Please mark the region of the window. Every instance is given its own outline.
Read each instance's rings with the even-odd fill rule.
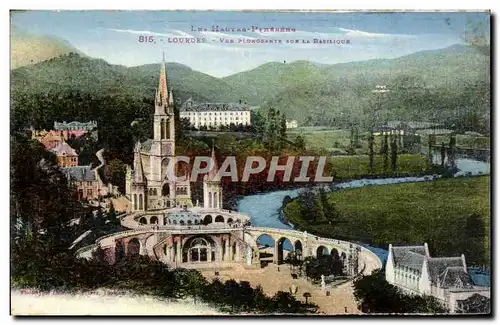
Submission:
[[[92,189],[87,189],[87,197],[92,197]]]

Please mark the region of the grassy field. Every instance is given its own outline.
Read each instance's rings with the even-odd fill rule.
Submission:
[[[490,149],[490,137],[473,136],[463,135],[456,135],[457,146],[462,147],[478,149]],[[436,143],[439,144],[443,142],[447,145],[449,142],[449,136],[436,136]]]
[[[335,222],[325,221],[318,223],[304,221],[303,216],[308,212],[303,210],[298,201],[291,202],[285,208],[285,214],[287,219],[302,230],[306,230],[312,233],[333,237],[340,236],[370,239],[375,246],[387,248],[388,244],[421,244],[427,241],[432,256],[455,256],[464,253],[469,264],[487,264],[490,260],[490,180],[489,176],[437,180],[433,182],[398,184],[345,190],[328,194],[328,199],[333,202],[341,217]],[[475,214],[479,217],[475,223],[468,217]]]
[[[349,147],[350,143],[350,131],[346,130],[317,130],[313,131],[306,131],[300,132],[288,131],[288,136],[291,141],[294,141],[298,134],[299,135],[303,136],[306,144],[306,149],[324,149],[330,151],[334,151],[338,149],[343,150]]]
[[[390,166],[391,162],[389,156],[388,163],[388,169],[384,169],[384,157],[380,155],[374,156],[374,171],[370,173],[369,166],[369,156],[365,155],[358,155],[354,156],[334,156],[330,158],[336,179],[353,179],[365,176],[386,175],[390,174]],[[419,155],[402,154],[398,156],[397,165],[397,173],[400,175],[406,175],[421,174],[430,170],[430,166],[426,157]]]
[[[317,128],[319,129],[300,129],[287,131],[289,140],[294,141],[298,134],[304,137],[307,149],[326,150],[329,152],[334,152],[345,153],[345,151],[350,145],[350,130],[332,130]],[[459,134],[456,138],[458,146],[470,148],[490,148],[490,138],[488,137],[463,135]],[[359,154],[365,154],[368,150],[368,144],[367,140],[368,132],[359,132],[359,139],[361,147],[355,151]],[[375,136],[374,145],[375,152],[379,152],[382,139],[382,136]],[[449,136],[444,136],[436,136],[436,143],[439,144],[443,142],[448,145],[449,141]],[[421,140],[426,147],[427,143],[427,136],[423,136]]]

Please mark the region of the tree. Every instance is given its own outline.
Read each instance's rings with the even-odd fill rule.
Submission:
[[[381,148],[381,154],[383,155],[384,159],[383,161],[384,165],[384,171],[388,169],[389,148],[388,141],[388,135],[386,132],[383,136],[383,140]]]
[[[491,299],[487,297],[477,294],[475,294],[470,297],[464,300],[457,300],[457,313],[481,314],[489,314],[491,311]]]
[[[312,296],[311,293],[307,292],[306,291],[303,295],[303,296],[306,300],[306,304],[308,304],[308,298],[310,298]]]
[[[122,161],[118,159],[111,159],[104,169],[104,176],[106,180],[119,188],[122,193],[125,192],[125,186],[126,166]]]
[[[374,170],[374,138],[372,130],[371,132],[370,130],[368,138],[369,156],[369,169],[372,173]]]
[[[442,142],[441,147],[441,167],[444,167],[446,154],[446,150],[444,142]]]
[[[363,312],[368,313],[446,313],[447,310],[436,298],[428,296],[410,296],[402,293],[397,287],[390,284],[385,280],[385,270],[377,270],[370,275],[363,276],[353,282],[354,295]]]
[[[322,275],[326,276],[333,275],[343,275],[343,263],[340,259],[336,259],[329,255],[324,255],[317,258],[310,256],[304,260],[305,270],[306,275],[314,280],[319,280]]]
[[[429,162],[431,162],[432,164],[433,158],[433,146],[434,146],[436,141],[435,136],[431,134],[431,135],[428,136],[428,156]]]
[[[112,202],[111,201],[109,210],[107,216],[107,217],[111,224],[115,224],[119,223],[117,217],[116,211]]]
[[[300,151],[304,151],[306,148],[305,140],[303,136],[301,135],[297,135],[295,139],[295,144],[296,148]]]
[[[286,146],[287,135],[286,134],[287,129],[286,122],[286,117],[284,113],[283,113],[281,117],[280,126],[279,128],[280,142],[281,149],[285,148]]]
[[[449,152],[448,156],[449,164],[452,168],[454,167],[455,163],[456,141],[456,138],[454,134],[450,135],[449,148],[448,147]]]
[[[56,164],[56,159],[54,155],[46,150],[38,141],[23,137],[11,137],[10,198],[11,210],[10,208],[11,224],[22,223],[29,232],[24,234],[36,237],[40,236],[42,230],[49,234],[48,238],[55,241],[65,240],[63,236],[69,220],[75,218],[83,208],[77,200],[75,189],[69,184],[68,180]]]
[[[286,195],[283,199],[282,205],[283,207],[287,205],[288,203],[292,201],[292,198],[288,195]]]
[[[396,141],[396,137],[394,137],[391,144],[391,167],[393,172],[395,172],[397,167],[398,148],[397,142]]]

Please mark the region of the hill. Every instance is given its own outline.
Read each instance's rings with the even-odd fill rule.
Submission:
[[[147,98],[152,99],[157,88],[160,69],[159,64],[151,64],[128,68],[124,66],[110,64],[103,60],[90,58],[73,52],[32,65],[18,68],[11,71],[11,84],[13,92],[44,93],[52,90],[61,91],[77,91],[93,95],[113,95],[117,94],[128,95],[138,99]],[[194,70],[186,66],[175,63],[166,63],[168,83],[174,90],[179,99],[183,101],[191,97],[196,100],[205,101],[229,101],[238,99],[237,91],[234,87],[221,80]]]
[[[279,70],[271,64],[261,66],[256,69],[225,78],[225,80],[242,80],[257,87],[262,84],[267,85],[266,89],[253,89],[253,93],[262,93],[261,107],[266,108],[272,106],[286,113],[287,117],[297,119],[301,124],[314,125],[329,125],[344,126],[365,113],[365,118],[372,119],[374,107],[379,103],[372,91],[376,85],[387,85],[391,91],[385,97],[383,106],[392,111],[385,113],[385,118],[428,120],[446,120],[458,110],[465,108],[466,112],[462,113],[481,117],[490,113],[489,90],[490,58],[472,47],[460,45],[455,45],[444,49],[418,52],[394,59],[382,59],[345,63],[320,67],[310,64],[307,78],[294,78],[292,74],[287,76],[287,82],[277,85],[269,75],[274,76],[287,69],[282,65]],[[295,63],[290,63],[288,70],[295,71]],[[272,80],[263,82],[266,78]]]
[[[288,63],[269,62],[254,69],[222,78],[216,78],[177,63],[167,63],[167,75],[179,101],[184,101],[190,97],[197,101],[236,102],[241,99],[252,105],[258,105],[265,109],[272,106],[285,113],[288,119],[297,119],[301,125],[320,125],[347,127],[353,124],[367,124],[377,120],[396,119],[447,122],[451,124],[469,124],[468,130],[483,132],[489,123],[490,97],[490,57],[472,47],[461,45],[456,45],[443,49],[419,52],[393,59],[382,59],[327,65],[304,61]],[[12,92],[45,93],[51,90],[58,92],[66,90],[76,90],[93,95],[112,94],[129,95],[135,98],[152,98],[158,83],[159,64],[149,64],[130,68],[110,64],[103,60],[91,58],[73,52],[38,63],[11,70]],[[383,97],[377,97],[372,91],[376,85],[387,85],[391,91]],[[385,108],[374,114],[374,109],[378,106]]]
[[[65,41],[52,36],[41,36],[29,34],[12,25],[10,34],[11,56],[10,63],[12,69],[40,62],[72,52],[81,53],[69,43]]]

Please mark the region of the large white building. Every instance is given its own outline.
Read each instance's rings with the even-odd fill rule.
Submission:
[[[200,126],[213,127],[218,127],[222,125],[228,125],[232,124],[237,125],[251,125],[251,109],[246,103],[242,104],[241,102],[236,104],[232,103],[195,103],[192,99],[188,99],[182,106],[180,109],[180,118],[187,118],[194,127],[199,128]]]
[[[464,254],[458,257],[431,257],[429,251],[427,243],[423,245],[409,246],[397,246],[389,245],[389,253],[387,259],[385,272],[386,280],[391,284],[395,285],[408,294],[429,295],[433,296],[440,300],[452,313],[456,312],[457,304],[461,301],[465,300],[474,295],[477,294],[490,298],[490,287],[482,287],[474,285],[467,270],[467,267]]]

